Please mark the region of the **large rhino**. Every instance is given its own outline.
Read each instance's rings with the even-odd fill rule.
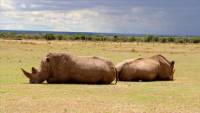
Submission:
[[[141,81],[139,80],[145,81],[162,80],[173,80],[173,75],[175,70],[174,67],[175,62],[173,61],[168,61],[164,56],[160,55],[156,55],[148,58],[139,58],[135,60],[133,59],[127,60],[116,65],[117,70],[118,72],[119,80],[124,81]]]
[[[117,75],[117,71],[114,64],[106,59],[93,56],[92,57],[86,56],[79,57],[68,54],[62,53],[50,53],[46,55],[46,56],[41,62],[41,67],[40,71],[39,71],[33,67],[32,68],[32,73],[30,73],[22,69],[24,75],[30,79],[30,83],[41,83],[45,81],[46,79],[47,83],[76,83],[95,84],[108,84],[112,83],[112,81],[116,80],[115,84],[116,84],[118,79]]]

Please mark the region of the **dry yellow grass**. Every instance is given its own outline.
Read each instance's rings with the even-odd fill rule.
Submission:
[[[53,41],[53,42],[30,40],[22,41],[0,40],[0,113],[126,113],[200,113],[200,44],[174,44],[170,43],[166,44],[156,43],[127,43],[105,42],[93,42],[71,41]],[[162,54],[172,61],[172,59],[176,61],[175,81],[139,82],[120,82],[116,85],[92,85],[70,84],[60,84],[56,85],[44,84],[33,85],[28,83],[28,79],[23,76],[19,68],[23,66],[26,70],[30,70],[31,66],[39,67],[40,60],[49,52],[66,52],[78,55],[92,55],[106,57],[115,63],[115,64],[126,59],[132,58],[145,57],[157,54]]]

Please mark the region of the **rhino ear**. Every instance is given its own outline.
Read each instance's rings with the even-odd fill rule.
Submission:
[[[171,64],[172,67],[174,68],[175,61],[172,61]]]
[[[21,69],[25,76],[31,79],[32,77],[31,73],[30,73],[26,71],[22,68]]]
[[[34,73],[34,74],[38,72],[36,68],[32,67],[32,73]]]

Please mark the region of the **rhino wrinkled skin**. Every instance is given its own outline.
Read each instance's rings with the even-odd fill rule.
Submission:
[[[27,72],[23,68],[22,70],[25,76],[29,78],[31,84],[32,83],[41,83],[45,81],[47,81],[47,83],[75,83],[96,84],[108,84],[112,83],[115,79],[117,84],[117,71],[114,64],[106,59],[93,56],[85,56],[79,57],[64,53],[50,53],[46,55],[46,56],[41,62],[40,72],[32,66],[32,73]]]
[[[116,67],[118,72],[119,80],[122,81],[141,81],[139,80],[145,81],[162,80],[173,80],[173,75],[175,70],[174,67],[175,62],[173,61],[168,61],[164,56],[160,55],[154,55],[154,56],[147,58],[140,58],[133,60],[135,59],[130,59],[120,63],[116,65]]]

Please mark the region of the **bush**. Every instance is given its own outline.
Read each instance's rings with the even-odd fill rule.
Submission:
[[[147,35],[146,37],[145,35],[144,41],[147,42],[158,42],[159,38],[158,36],[151,35]]]
[[[86,40],[86,36],[85,35],[81,35],[80,38],[82,40]]]
[[[200,37],[193,37],[193,39],[192,37],[190,42],[193,43],[200,43]]]
[[[184,43],[185,42],[183,38],[177,38],[176,41],[176,43]]]
[[[137,40],[136,39],[133,35],[132,37],[129,37],[128,40],[129,42],[133,42]]]
[[[133,42],[135,41],[140,42],[159,42],[164,43],[168,42],[181,43],[200,43],[200,37],[179,37],[181,36],[175,37],[170,36],[168,37],[159,37],[155,35],[149,35],[137,37],[133,36],[119,35],[110,35],[96,34],[90,35],[82,33],[80,34],[49,34],[44,33],[32,34],[24,33],[18,34],[14,32],[0,32],[0,38],[7,39],[13,39],[17,40],[26,39],[38,39],[55,40],[84,40],[101,41],[110,41]]]
[[[58,40],[63,40],[64,39],[63,35],[59,35],[57,36]]]
[[[56,39],[54,35],[55,34],[46,34],[45,37],[46,40],[55,40]]]
[[[79,36],[75,36],[75,38],[72,37],[72,39],[76,40],[80,40],[80,37]]]
[[[158,36],[154,36],[153,40],[154,42],[158,42],[159,41],[159,37]]]
[[[145,35],[144,42],[151,42],[153,38],[153,35],[147,35],[146,37]]]
[[[159,42],[164,43],[168,42],[167,41],[167,39],[165,38],[161,38],[160,37]]]
[[[175,37],[168,37],[167,40],[167,42],[175,42]]]
[[[118,41],[119,39],[117,35],[114,35],[113,37],[113,41]]]

